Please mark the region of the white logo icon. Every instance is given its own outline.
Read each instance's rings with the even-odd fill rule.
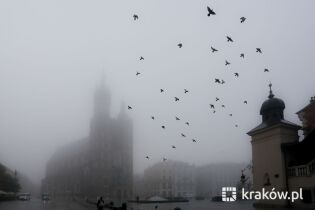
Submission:
[[[222,187],[222,201],[227,202],[232,202],[236,201],[237,196],[236,195],[236,187]]]

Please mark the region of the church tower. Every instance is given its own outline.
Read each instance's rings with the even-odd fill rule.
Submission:
[[[255,191],[262,191],[263,187],[267,191],[271,191],[273,187],[277,191],[288,191],[288,181],[286,169],[286,159],[281,146],[286,143],[293,143],[298,142],[298,134],[299,126],[284,119],[284,115],[283,112],[285,108],[285,103],[280,99],[275,97],[271,88],[272,84],[269,85],[270,90],[268,99],[263,103],[260,110],[260,114],[262,117],[262,123],[247,133],[251,137],[253,169],[253,186]],[[287,201],[283,200],[257,200],[255,204],[257,206],[287,206]]]

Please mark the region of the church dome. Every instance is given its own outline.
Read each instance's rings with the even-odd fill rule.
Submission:
[[[285,105],[284,101],[278,98],[272,98],[274,97],[267,99],[262,105],[260,110],[260,114],[263,115],[263,114],[272,110],[283,110],[285,109]]]
[[[263,103],[260,110],[260,114],[262,115],[263,121],[264,122],[270,123],[277,122],[284,119],[283,112],[285,108],[285,104],[284,101],[278,98],[275,98],[273,93],[271,89],[272,84],[270,84],[269,87],[270,87],[270,91],[268,99]]]

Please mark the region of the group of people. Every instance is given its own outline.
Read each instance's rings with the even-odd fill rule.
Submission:
[[[112,202],[112,201],[107,204],[106,205],[102,197],[99,197],[96,204],[98,210],[103,210],[104,208],[106,209],[121,210],[127,210],[127,204],[125,203],[123,203],[121,207],[114,207],[114,202]]]

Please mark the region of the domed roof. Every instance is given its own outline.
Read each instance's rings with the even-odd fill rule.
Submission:
[[[267,112],[270,111],[274,110],[283,111],[285,109],[285,105],[284,101],[278,98],[275,98],[273,93],[272,92],[271,87],[272,85],[270,83],[269,88],[270,86],[270,91],[268,99],[263,103],[260,110],[260,114],[262,115]]]
[[[262,105],[260,110],[260,114],[262,114],[266,112],[266,111],[273,110],[283,110],[285,109],[285,105],[284,101],[278,98],[270,98],[266,100]]]

